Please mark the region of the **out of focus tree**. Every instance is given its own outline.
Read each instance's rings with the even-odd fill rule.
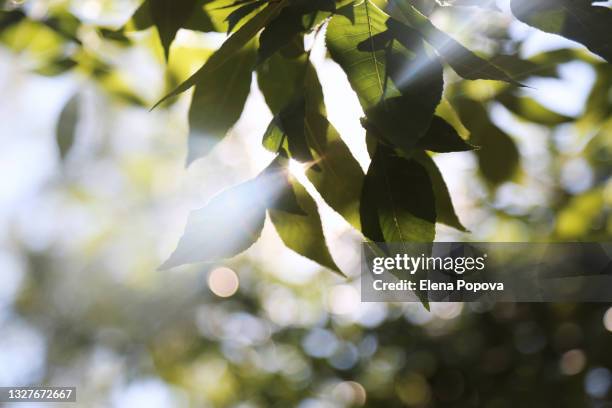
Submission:
[[[607,241],[611,238],[612,78],[609,29],[612,25],[610,6],[583,0],[498,1],[318,0],[241,1],[149,0],[144,2],[35,0],[22,2],[4,1],[0,22],[1,50],[24,71],[59,80],[69,77],[79,85],[57,115],[56,139],[58,158],[66,165],[44,193],[47,213],[24,221],[6,236],[24,274],[10,319],[2,325],[4,348],[20,356],[42,339],[44,352],[31,353],[32,361],[4,365],[23,375],[23,383],[77,384],[83,406],[189,405],[196,406],[465,406],[602,407],[610,405],[612,311],[603,305],[434,305],[431,314],[420,305],[359,304],[352,266],[332,247],[322,215],[330,208],[352,227],[344,243],[354,249],[361,238],[380,242],[433,241],[440,232],[456,239],[540,241],[566,240]],[[217,263],[250,247],[270,223],[285,246],[331,270],[344,272],[349,278],[314,272],[299,281],[274,270],[278,247],[259,258],[249,254],[224,263],[238,273],[216,269],[224,284],[238,278],[240,285],[228,300],[219,301],[214,282],[200,279],[214,268],[209,263],[157,273],[157,236],[166,234],[155,217],[162,180],[180,183],[172,174],[183,132],[172,121],[178,116],[189,122],[187,163],[217,160],[214,155],[254,94],[261,94],[273,118],[260,136],[274,158],[255,178],[223,191],[190,216],[183,238],[165,267],[204,261]],[[351,119],[362,124],[371,161],[364,172],[348,136],[336,130],[328,112],[334,97],[320,83],[323,65],[314,62],[313,45],[325,42],[327,62],[339,65],[364,113]],[[108,133],[94,147],[79,145],[91,118],[92,94],[96,112],[108,122],[149,121],[176,131],[152,137],[148,152],[135,155]],[[586,74],[594,78],[579,109],[558,109],[546,93]],[[445,156],[476,163],[461,192],[449,188],[439,167]],[[529,39],[543,32],[566,38],[562,47],[529,55],[523,51]],[[67,231],[63,244],[42,245],[35,239],[45,227],[41,219]],[[250,153],[238,148],[223,152],[234,165]],[[164,72],[149,81],[149,64]],[[456,212],[453,202],[469,202]],[[85,148],[77,164],[69,161]]]

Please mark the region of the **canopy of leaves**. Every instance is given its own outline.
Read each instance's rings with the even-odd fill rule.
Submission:
[[[521,154],[514,139],[491,117],[490,110],[500,106],[522,120],[548,129],[577,121],[575,116],[556,112],[526,93],[523,83],[534,76],[558,78],[557,65],[578,59],[594,65],[598,83],[609,83],[611,13],[609,6],[583,1],[513,1],[506,19],[515,18],[539,30],[560,35],[584,45],[591,52],[560,50],[526,58],[501,46],[502,38],[483,33],[497,48],[473,50],[469,36],[463,39],[433,23],[436,13],[502,13],[491,1],[465,1],[431,2],[400,0],[273,0],[184,0],[178,1],[146,0],[137,8],[129,22],[119,29],[96,27],[101,39],[119,46],[130,45],[132,32],[154,28],[166,58],[170,91],[153,106],[168,108],[175,97],[193,88],[188,114],[188,164],[208,154],[238,121],[256,80],[273,117],[263,137],[263,147],[277,155],[272,167],[250,181],[223,192],[190,217],[183,239],[165,266],[232,257],[249,247],[258,237],[267,213],[284,243],[293,250],[333,270],[339,271],[327,248],[317,205],[305,187],[289,174],[289,163],[296,160],[304,166],[306,179],[326,203],[369,240],[385,242],[433,242],[437,224],[442,223],[465,232],[443,177],[432,157],[440,153],[471,152],[477,157],[479,174],[487,183],[489,195],[506,182],[516,182],[521,173]],[[51,76],[78,69],[101,79],[112,95],[130,104],[148,104],[111,75],[111,63],[85,46],[80,36],[81,21],[67,11],[51,12],[41,19],[18,7],[2,12],[0,27],[4,41],[18,48],[24,32],[17,36],[15,29],[27,24],[33,32],[50,33],[42,46],[54,55],[36,71]],[[342,69],[363,110],[361,125],[366,129],[371,162],[366,174],[328,118],[318,72],[311,59],[311,43],[321,43],[323,38],[330,58]],[[190,76],[175,72],[172,62],[181,58],[180,49],[172,46],[180,29],[228,33],[223,42]],[[74,99],[66,106],[59,121],[57,143],[62,158],[67,155],[74,140],[78,112]],[[588,101],[588,121],[603,124],[611,110],[597,108],[606,104],[609,91],[603,86],[595,87]],[[232,238],[223,243],[215,241],[216,233],[232,230]]]

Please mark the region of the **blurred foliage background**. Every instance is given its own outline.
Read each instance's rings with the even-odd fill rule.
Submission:
[[[601,304],[433,304],[430,313],[419,304],[360,303],[358,285],[360,236],[315,193],[331,254],[347,278],[339,277],[285,248],[268,221],[260,240],[245,253],[224,263],[156,270],[175,246],[189,213],[222,189],[255,175],[274,157],[259,144],[272,116],[254,80],[244,112],[227,137],[204,159],[185,167],[189,95],[149,112],[151,105],[201,65],[225,38],[224,34],[179,30],[167,68],[156,30],[118,31],[141,4],[130,0],[34,0],[23,3],[4,1],[0,30],[1,148],[0,219],[0,386],[47,384],[78,387],[78,405],[89,407],[392,407],[612,407],[612,307]],[[447,68],[445,92],[453,101],[465,130],[481,151],[435,155],[468,234],[438,225],[437,240],[510,241],[609,241],[612,234],[612,181],[612,71],[609,64],[576,42],[529,27],[513,17],[505,0],[492,9],[436,7],[431,17],[435,24],[503,67],[527,86],[523,88],[491,81],[463,81]],[[359,117],[362,111],[341,69],[327,57],[321,40],[313,40],[312,59],[322,82],[329,118],[364,169],[369,160]],[[75,132],[63,130],[61,117],[77,115]],[[296,179],[305,180],[302,166],[292,166]]]

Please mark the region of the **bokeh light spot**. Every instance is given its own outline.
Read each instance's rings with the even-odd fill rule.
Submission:
[[[604,315],[603,322],[604,326],[608,331],[612,332],[612,307],[610,307],[606,312]]]
[[[237,292],[239,285],[239,279],[236,273],[232,269],[225,267],[214,268],[209,274],[208,279],[208,285],[211,291],[216,295],[223,298],[231,297],[233,295]]]
[[[560,363],[560,369],[563,374],[568,375],[574,375],[580,373],[584,368],[586,364],[586,358],[585,354],[582,350],[574,349],[576,350],[571,350],[563,354]]]

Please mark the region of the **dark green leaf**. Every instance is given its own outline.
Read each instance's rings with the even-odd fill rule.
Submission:
[[[299,10],[293,7],[287,7],[272,21],[266,27],[262,32],[260,38],[260,45],[258,53],[258,63],[261,63],[285,46],[297,35],[305,30],[302,21],[302,15]]]
[[[434,192],[430,178],[425,168],[415,160],[407,159],[397,156],[387,148],[379,144],[365,179],[361,205],[361,216],[362,230],[365,236],[375,242],[432,242],[435,237],[436,208]]]
[[[338,10],[338,14],[331,19],[327,32],[327,45],[333,59],[340,64],[346,73],[352,87],[355,91],[367,116],[368,124],[378,136],[401,148],[408,153],[428,129],[436,107],[440,100],[443,83],[441,67],[435,58],[430,58],[426,53],[422,41],[401,45],[385,35],[387,16],[369,0],[355,5],[349,5]],[[428,69],[417,69],[421,64]],[[428,61],[424,65],[422,57]]]
[[[289,173],[289,161],[284,150],[281,150],[279,155],[275,159],[262,173],[259,177],[266,180],[266,184],[277,186],[278,193],[273,195],[266,203],[267,209],[281,211],[290,214],[304,216],[306,213],[299,203],[294,191],[293,180]]]
[[[612,43],[610,39],[610,29],[612,25],[612,10],[606,5],[593,5],[593,2],[585,0],[512,0],[510,4],[513,14],[522,21],[541,30],[551,33],[559,34],[572,40],[580,42],[592,51],[612,63]]]
[[[471,145],[461,138],[455,129],[447,122],[439,116],[434,116],[429,129],[424,137],[419,140],[418,147],[427,150],[440,153],[465,151],[474,150],[475,146]]]
[[[466,228],[463,226],[456,213],[447,186],[441,173],[436,164],[430,156],[423,152],[415,154],[414,158],[426,169],[432,184],[433,192],[434,190],[436,213],[436,221],[465,232]]]
[[[298,98],[289,104],[286,108],[282,110],[278,116],[280,127],[286,137],[290,154],[292,158],[302,162],[313,162],[314,159],[306,140],[305,123],[306,106],[304,98]]]
[[[270,218],[285,245],[299,254],[308,258],[332,270],[341,274],[340,270],[330,255],[323,232],[319,213],[315,202],[302,185],[295,179],[291,177],[290,182],[291,186],[301,208],[305,211],[306,215],[299,215],[285,211],[273,210],[269,210]]]
[[[267,0],[260,0],[251,2],[244,5],[231,12],[227,17],[226,20],[228,23],[228,27],[227,32],[230,33],[237,24],[244,18],[267,2]]]
[[[307,140],[313,150],[318,169],[309,168],[306,172],[307,176],[329,206],[339,213],[355,228],[360,229],[359,204],[364,176],[363,171],[338,133],[325,117],[318,113],[312,113],[306,116],[306,130]]]
[[[180,28],[184,26],[190,17],[196,6],[197,0],[148,0],[149,4],[149,9],[153,23],[156,25],[165,54],[167,60],[168,58],[170,46]]]
[[[169,98],[174,97],[180,94],[200,82],[201,79],[214,75],[214,71],[227,68],[227,64],[229,59],[247,45],[260,30],[279,13],[286,4],[286,0],[280,0],[280,1],[272,3],[247,22],[225,41],[221,47],[215,52],[199,70],[175,89],[155,104],[152,109],[158,106]]]
[[[309,69],[313,69],[310,63],[306,61],[306,56],[299,58],[285,58],[280,53],[276,53],[268,59],[257,66],[257,73],[258,85],[264,96],[266,103],[275,116],[299,94],[303,94],[304,84],[304,73],[306,65],[309,64]]]
[[[513,140],[505,133],[491,122],[485,107],[480,103],[469,99],[460,97],[453,100],[452,102],[464,124],[471,132],[471,141],[481,148],[475,152],[479,162],[480,170],[484,178],[494,187],[513,178],[518,172],[520,161],[520,155],[517,147]]]
[[[43,66],[39,67],[35,72],[41,75],[50,76],[54,76],[63,74],[77,66],[79,64],[71,58],[59,58],[48,62]]]
[[[0,10],[0,32],[1,32],[10,27],[22,21],[26,16],[24,12],[20,9],[10,10],[11,11]]]
[[[223,69],[213,70],[203,70],[195,89],[189,113],[189,123],[190,127],[188,163],[208,153],[213,146],[221,139],[240,117],[250,90],[252,75],[252,70],[254,66],[256,55],[255,46],[251,44],[243,48],[236,53],[229,57]],[[216,57],[214,53],[208,61]]]
[[[303,58],[297,59],[287,59],[277,53],[258,68],[258,76],[260,87],[273,113],[297,94],[303,93],[305,101],[304,117],[295,120],[300,123],[304,123],[306,142],[316,166],[307,168],[306,174],[326,202],[356,228],[360,230],[359,213],[359,203],[363,180],[363,171],[338,133],[324,115],[325,109],[322,90],[316,72],[310,63]],[[288,148],[287,142],[277,117],[270,125],[264,137],[264,145],[268,150],[276,152],[281,147]]]
[[[478,79],[499,80],[519,85],[516,81],[503,71],[488,61],[478,56],[444,32],[438,29],[427,19],[422,16],[424,19],[415,28],[436,50],[446,63],[450,65],[457,74],[466,79],[474,80]],[[415,30],[391,18],[388,23],[389,28],[398,39],[414,36]],[[418,13],[413,7],[411,13]]]
[[[575,118],[560,114],[545,107],[533,99],[525,96],[518,96],[513,93],[508,91],[509,92],[503,92],[496,96],[496,100],[503,104],[506,108],[523,119],[535,123],[548,126],[553,126],[574,121]]]
[[[79,118],[79,95],[77,94],[70,99],[63,109],[60,115],[56,131],[56,141],[61,159],[64,160],[70,151],[74,143],[77,126]]]

